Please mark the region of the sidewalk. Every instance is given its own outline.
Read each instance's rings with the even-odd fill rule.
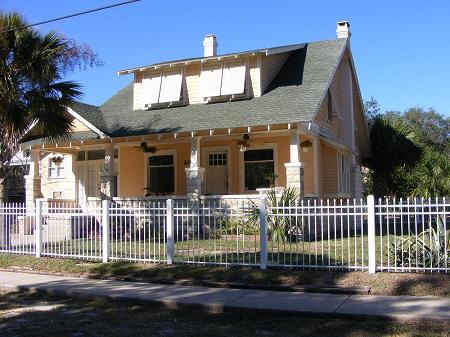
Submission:
[[[286,292],[244,289],[235,289],[166,285],[108,280],[100,280],[71,277],[12,272],[0,272],[0,288],[14,290],[36,290],[75,296],[98,296],[116,299],[156,302],[175,308],[192,305],[199,306],[212,311],[220,311],[226,309],[237,309],[258,310],[276,312],[286,312],[351,316],[367,316],[406,320],[420,320],[425,319],[450,320],[450,298],[432,297],[352,295]]]

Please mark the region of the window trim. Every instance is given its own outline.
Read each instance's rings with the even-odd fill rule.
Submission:
[[[254,145],[247,148],[249,150],[256,150],[273,149],[274,173],[277,177],[275,179],[275,186],[277,186],[279,182],[278,161],[278,143],[264,143],[266,144]],[[255,190],[245,190],[245,169],[244,152],[239,152],[239,168],[240,166],[239,175],[239,193],[246,194],[259,193]]]
[[[144,157],[144,180],[143,193],[144,197],[147,194],[145,188],[149,187],[148,174],[148,169],[149,167],[148,162],[150,157],[154,156],[167,155],[171,155],[173,156],[174,176],[174,190],[173,194],[168,194],[164,196],[174,196],[178,195],[178,185],[177,187],[178,182],[177,175],[178,171],[177,150],[175,149],[171,149],[169,150],[160,150],[155,153],[146,153]]]

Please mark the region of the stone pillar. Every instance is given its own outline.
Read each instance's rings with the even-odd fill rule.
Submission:
[[[201,137],[192,137],[191,143],[190,162],[190,167],[185,169],[186,173],[186,188],[187,196],[192,199],[198,199],[202,195],[203,191],[203,185],[205,168],[200,167],[200,145]]]
[[[299,163],[285,163],[286,175],[286,187],[288,187],[295,188],[298,192],[301,198],[305,197],[304,196],[304,168],[302,162],[297,162]]]
[[[291,130],[290,137],[290,163],[285,163],[286,175],[286,187],[295,188],[298,192],[302,199],[304,195],[304,170],[303,165],[300,161],[299,140],[299,133],[295,130]]]
[[[32,206],[37,198],[42,198],[41,185],[41,178],[39,170],[40,164],[39,166],[40,156],[40,150],[32,150],[31,155],[31,159],[30,163],[29,174],[25,176],[26,198],[26,205]]]
[[[203,185],[204,175],[205,169],[201,167],[191,167],[185,169],[186,173],[186,186],[187,196],[192,199],[198,199],[202,195],[203,191]]]
[[[100,175],[101,199],[111,199],[117,195],[117,177],[114,171],[114,145],[111,143],[105,146],[105,162],[104,171]]]

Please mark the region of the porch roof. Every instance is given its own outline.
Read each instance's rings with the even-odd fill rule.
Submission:
[[[80,103],[73,106],[73,110],[97,128],[110,137],[121,137],[180,132],[193,132],[203,130],[207,130],[302,122],[308,122],[313,119],[326,92],[329,83],[347,44],[347,39],[336,39],[302,44],[298,49],[290,52],[290,56],[261,97],[257,97],[247,100],[205,104],[192,104],[185,106],[154,110],[133,110],[133,83],[129,84],[110,98],[99,107]]]

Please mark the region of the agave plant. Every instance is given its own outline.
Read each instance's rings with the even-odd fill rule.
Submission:
[[[398,266],[405,267],[415,266],[431,268],[447,265],[450,254],[450,230],[445,231],[445,218],[443,214],[437,217],[436,229],[431,227],[412,238],[401,239],[391,244],[395,260]]]

